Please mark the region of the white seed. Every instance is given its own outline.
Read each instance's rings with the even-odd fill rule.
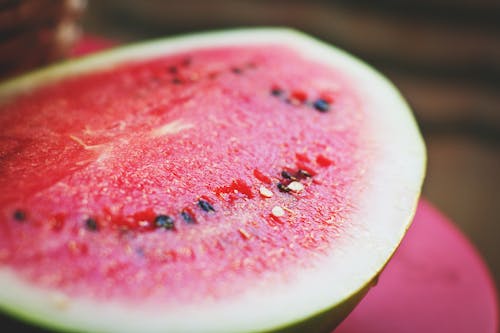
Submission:
[[[138,221],[140,222],[138,223],[140,227],[145,227],[149,226],[149,222],[148,221],[140,220],[142,221]]]
[[[259,190],[260,194],[264,197],[269,198],[273,196],[273,192],[264,186],[260,186]]]
[[[251,235],[244,229],[243,228],[239,228],[238,230],[241,236],[245,239],[250,239]]]
[[[280,217],[285,215],[285,212],[283,208],[279,206],[274,206],[271,213],[276,217]]]
[[[297,181],[293,181],[287,186],[291,191],[295,192],[299,192],[303,190],[304,189],[304,185],[301,183]]]

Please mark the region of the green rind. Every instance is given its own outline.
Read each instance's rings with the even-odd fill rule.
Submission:
[[[269,330],[257,332],[257,331],[247,333],[302,333],[306,332],[317,333],[329,333],[343,321],[365,295],[375,284],[373,281],[339,305],[335,305],[331,308],[296,322],[291,323],[284,326]],[[53,322],[43,320],[43,318],[33,317],[26,313],[6,310],[6,313],[13,317],[11,320],[17,319],[20,322],[15,322],[16,329],[24,333],[42,333],[54,331],[70,333],[85,333],[85,330],[69,329],[66,327],[54,325]],[[39,325],[45,329],[35,326],[29,325],[29,323]],[[2,323],[2,316],[0,316],[0,323]],[[49,329],[49,331],[44,330]]]
[[[330,308],[319,313],[313,315],[303,320],[292,323],[285,326],[276,328],[273,330],[262,332],[254,332],[257,333],[302,333],[306,332],[317,333],[331,333],[333,329],[337,327],[352,311],[374,284],[373,281],[350,297],[339,304],[338,303]]]

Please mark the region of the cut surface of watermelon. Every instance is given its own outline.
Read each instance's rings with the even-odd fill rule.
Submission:
[[[249,332],[283,329],[347,302],[376,276],[394,251],[411,221],[424,171],[424,148],[409,109],[393,87],[372,69],[340,51],[298,33],[282,29],[255,29],[189,36],[126,47],[46,69],[6,83],[0,87],[0,162],[0,223],[0,307],[58,328],[110,332],[160,331]]]

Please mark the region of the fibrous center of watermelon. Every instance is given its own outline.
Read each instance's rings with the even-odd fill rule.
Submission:
[[[361,136],[363,117],[353,90],[339,72],[307,60],[285,47],[264,46],[206,49],[118,66],[112,69],[65,80],[39,89],[5,103],[0,111],[0,223],[0,264],[14,269],[33,283],[74,295],[136,299],[147,297],[174,300],[239,293],[256,280],[292,274],[294,270],[314,265],[314,258],[330,249],[347,224],[365,166]]]

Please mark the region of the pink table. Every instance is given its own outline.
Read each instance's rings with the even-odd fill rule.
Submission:
[[[391,332],[404,333],[444,333],[448,332],[459,333],[495,333],[498,329],[498,307],[495,288],[487,268],[475,249],[455,226],[426,201],[421,200],[414,221],[396,254],[381,275],[377,286],[371,290],[345,321],[336,329],[334,333],[387,333]]]

